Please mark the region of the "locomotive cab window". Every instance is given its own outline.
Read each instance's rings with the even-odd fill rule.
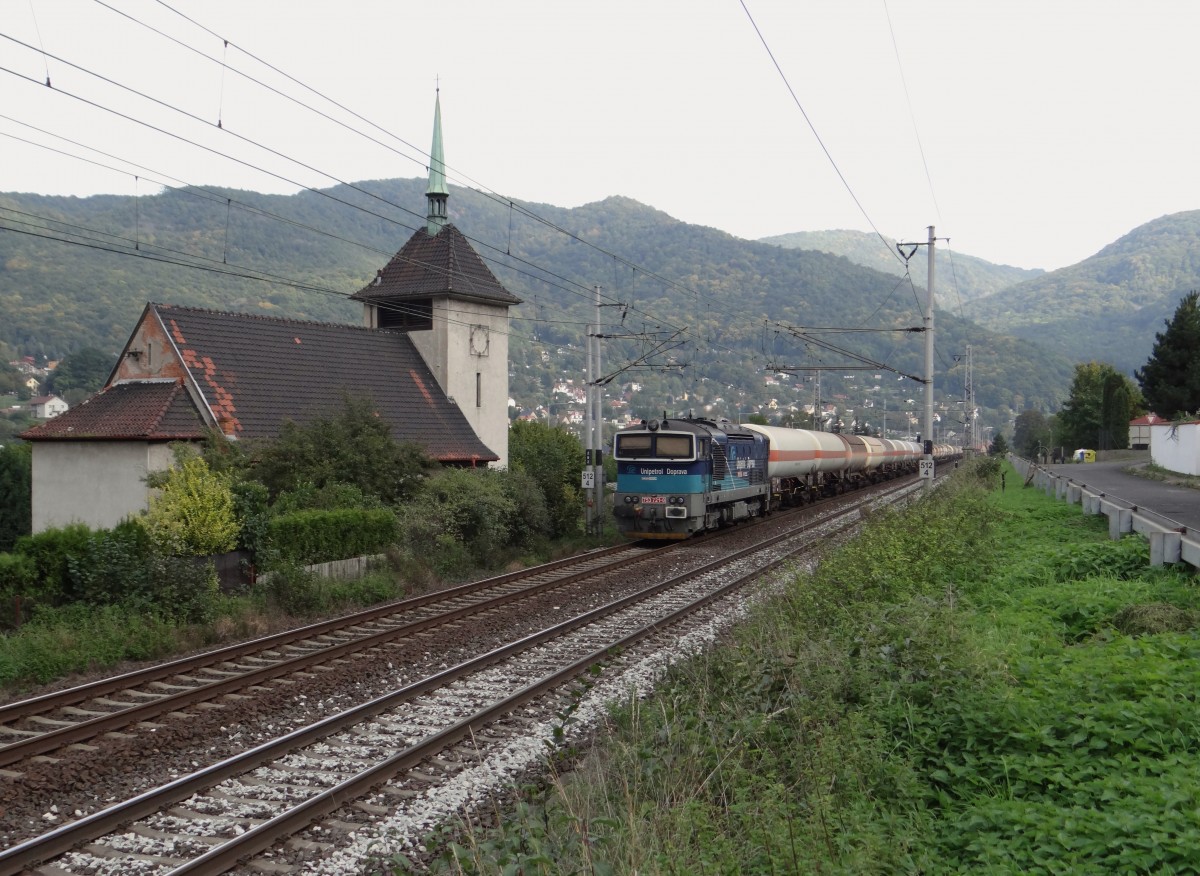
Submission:
[[[644,434],[617,434],[616,439],[615,457],[620,458],[643,458],[651,455],[653,435],[642,433]]]
[[[616,435],[615,454],[616,459],[663,460],[693,460],[693,437],[685,434],[679,435],[671,435],[644,433]]]
[[[655,457],[662,459],[692,459],[692,437],[688,435],[665,435],[659,434],[657,438]]]

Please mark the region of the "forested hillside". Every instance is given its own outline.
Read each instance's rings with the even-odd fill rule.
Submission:
[[[1137,228],[1084,261],[1024,282],[1002,293],[964,304],[964,315],[987,326],[1055,347],[1074,360],[1100,359],[1127,373],[1146,364],[1155,338],[1187,292],[1200,288],[1200,211],[1191,211],[1162,217]]]
[[[854,326],[874,333],[812,335],[913,374],[924,369],[921,334],[881,331],[921,325],[918,297],[911,285],[832,255],[742,240],[713,229],[688,225],[627,198],[615,197],[574,209],[527,204],[545,223],[507,202],[456,187],[449,201],[450,215],[507,287],[526,302],[513,310],[512,395],[527,408],[549,400],[556,377],[583,378],[583,325],[593,320],[592,287],[599,284],[604,294],[605,371],[619,384],[637,380],[644,388],[630,403],[640,413],[718,405],[713,412],[734,416],[775,397],[781,405],[812,400],[816,390],[809,371],[765,385],[772,368],[821,364],[838,369],[822,375],[824,399],[845,395],[848,406],[876,380],[840,367],[850,360],[793,337],[782,325],[822,328]],[[359,310],[344,299],[365,284],[423,221],[425,181],[416,179],[378,181],[286,197],[235,191],[176,190],[149,197],[61,198],[0,194],[0,306],[5,314],[0,339],[18,353],[58,357],[91,345],[115,355],[147,300],[311,319],[358,322]],[[963,369],[955,359],[972,344],[977,398],[998,425],[1028,404],[1048,408],[1061,399],[1070,380],[1071,363],[1032,345],[986,331],[947,313],[938,316],[938,397],[961,398]],[[893,389],[893,410],[922,389],[908,381]],[[77,240],[82,246],[42,239],[31,232]],[[97,247],[118,248],[139,256],[108,254]],[[652,354],[655,345],[673,337],[665,352]],[[256,272],[260,280],[224,274]]]
[[[948,244],[938,241],[935,252],[935,295],[937,306],[958,314],[963,302],[991,295],[1026,280],[1042,275],[1044,271],[994,264],[975,257],[954,252]],[[896,241],[886,237],[886,246],[878,235],[850,230],[799,232],[762,238],[761,242],[792,248],[816,250],[842,256],[857,264],[899,276],[904,274],[905,266],[896,249]],[[924,247],[920,247],[910,259],[908,266],[915,284],[927,289],[928,258]]]

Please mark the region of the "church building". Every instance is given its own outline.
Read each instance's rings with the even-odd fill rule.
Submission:
[[[397,441],[414,441],[445,466],[507,465],[508,428],[508,308],[521,302],[504,288],[448,217],[439,97],[436,106],[427,201],[427,221],[365,288],[350,296],[364,304],[363,326],[311,322],[155,303],[147,304],[103,389],[89,400],[20,436],[33,443],[33,532],[80,521],[94,528],[107,528],[148,508],[147,474],[171,465],[170,442],[198,441],[215,429],[231,440],[273,438],[287,420],[299,423],[338,413],[347,397],[369,398]]]

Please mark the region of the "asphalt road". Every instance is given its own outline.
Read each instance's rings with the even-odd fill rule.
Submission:
[[[1126,460],[1085,464],[1066,464],[1043,466],[1048,472],[1065,477],[1094,491],[1103,492],[1109,498],[1119,499],[1174,521],[1190,530],[1200,531],[1200,490],[1144,478],[1128,473],[1146,463]]]

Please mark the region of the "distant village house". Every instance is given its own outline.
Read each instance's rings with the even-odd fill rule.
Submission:
[[[66,412],[69,408],[68,403],[54,394],[33,398],[28,402],[33,415],[37,419],[50,419]]]

